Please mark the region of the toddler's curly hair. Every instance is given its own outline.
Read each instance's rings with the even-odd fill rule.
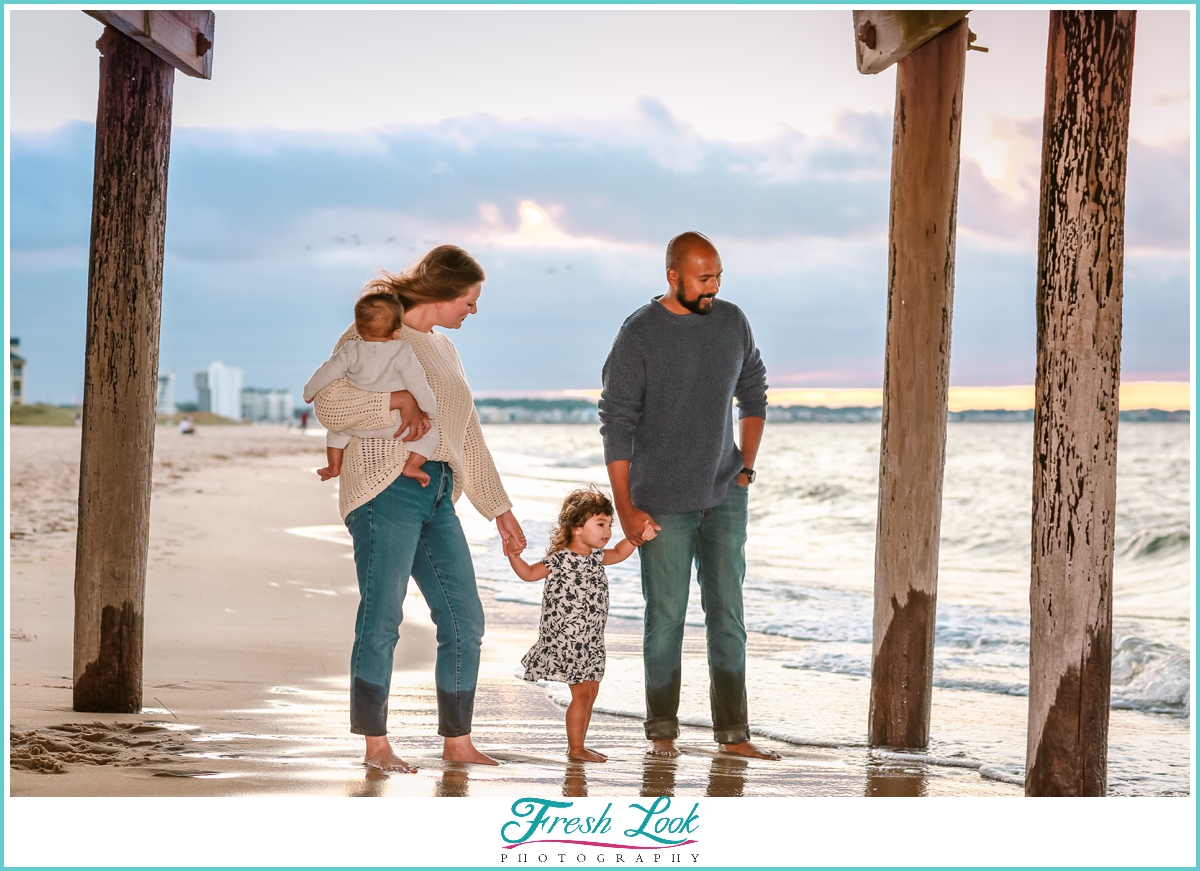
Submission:
[[[591,488],[575,490],[566,497],[560,511],[557,524],[552,531],[547,555],[566,549],[571,542],[574,529],[581,527],[593,516],[602,515],[612,517],[614,513],[613,503],[607,495],[592,484]]]

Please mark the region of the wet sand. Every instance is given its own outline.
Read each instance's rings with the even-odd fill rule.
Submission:
[[[72,584],[79,433],[76,429],[16,427],[11,432],[10,712],[11,796],[116,796],[289,794],[427,796],[613,795],[814,796],[851,795],[1020,795],[1021,787],[983,777],[975,770],[872,756],[864,744],[868,682],[858,677],[781,669],[777,664],[795,650],[790,640],[753,634],[748,645],[750,706],[796,709],[796,743],[756,736],[756,741],[784,755],[779,762],[740,759],[716,752],[709,729],[685,726],[678,761],[648,757],[638,718],[596,712],[588,744],[611,756],[607,764],[568,763],[562,709],[544,689],[515,678],[515,666],[536,635],[538,609],[483,596],[488,621],[473,732],[476,745],[504,763],[496,768],[445,763],[439,757],[432,673],[434,631],[415,585],[411,585],[391,696],[389,727],[397,751],[420,769],[415,775],[386,775],[361,766],[361,739],[347,732],[348,660],[358,596],[349,548],[332,541],[295,535],[289,529],[338,524],[336,492],[312,473],[323,461],[323,440],[275,427],[211,427],[190,438],[162,428],[158,435],[145,620],[144,712],[138,715],[79,714],[71,710]],[[640,625],[614,618],[608,626],[609,666],[596,707],[629,711],[641,707]],[[703,714],[707,693],[702,631],[690,629],[685,648],[683,713]],[[508,486],[522,517],[522,483],[515,479]]]

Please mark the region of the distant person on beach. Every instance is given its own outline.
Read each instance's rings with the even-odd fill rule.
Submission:
[[[376,291],[363,294],[355,304],[355,330],[362,341],[346,343],[312,375],[303,390],[304,402],[311,402],[318,392],[338,379],[346,378],[351,386],[362,391],[386,393],[406,390],[412,394],[426,420],[436,417],[436,399],[427,382],[424,371],[410,345],[399,338],[403,324],[401,304],[393,295]],[[384,428],[366,431],[348,429],[339,431],[329,430],[326,437],[328,465],[316,471],[323,481],[340,475],[344,451],[352,436],[363,438],[403,437],[405,429],[395,430],[400,423],[399,411],[392,411],[392,422]],[[438,445],[439,435],[436,423],[430,422],[428,432],[408,444],[408,456],[401,471],[402,475],[417,480],[423,488],[430,483],[429,475],[421,469]]]
[[[195,434],[195,427],[191,417],[186,415],[180,422],[179,429],[180,434],[188,435],[189,434]]]
[[[567,683],[572,697],[565,716],[569,759],[604,763],[608,757],[584,746],[593,707],[606,666],[604,635],[609,606],[608,583],[604,566],[622,562],[632,554],[636,545],[624,538],[614,548],[604,549],[612,534],[613,507],[609,497],[594,489],[572,491],[563,503],[547,554],[542,561],[530,565],[521,558],[519,549],[511,548],[505,550],[514,571],[523,580],[532,582],[545,579],[538,639],[522,660],[525,681],[547,680]],[[649,523],[641,536],[648,541],[657,534]]]
[[[314,397],[314,413],[326,429],[371,431],[395,425],[391,411],[400,411],[402,438],[350,438],[344,453],[339,492],[340,509],[353,541],[360,596],[350,667],[350,732],[366,736],[365,764],[385,771],[408,772],[416,770],[395,754],[387,738],[388,697],[402,609],[410,575],[419,586],[437,629],[437,654],[434,674],[443,760],[497,764],[473,746],[470,734],[484,620],[469,549],[453,504],[463,491],[483,516],[493,519],[506,549],[522,550],[526,541],[486,445],[454,343],[433,328],[458,329],[475,310],[486,275],[477,261],[459,247],[441,244],[398,276],[384,272],[365,289],[393,295],[405,309],[401,338],[412,347],[436,399],[440,440],[422,470],[431,477],[427,487],[401,473],[408,456],[408,445],[427,433],[430,424],[409,391],[365,392],[339,378]],[[353,324],[337,342],[334,352],[361,338]]]
[[[736,305],[716,299],[722,280],[722,264],[715,246],[701,233],[687,232],[672,239],[666,250],[666,292],[635,311],[622,325],[605,363],[599,413],[606,462],[622,529],[640,552],[645,611],[643,651],[647,716],[644,725],[654,755],[677,757],[682,645],[692,566],[696,565],[707,635],[711,709],[715,740],[724,752],[759,758],[780,758],[750,743],[745,677],[745,641],[742,587],[744,578],[749,486],[756,476],[753,468],[765,423],[767,385],[764,366],[745,315]],[[736,397],[740,421],[740,449],[734,444],[731,405]],[[653,540],[646,539],[647,525],[659,532]]]

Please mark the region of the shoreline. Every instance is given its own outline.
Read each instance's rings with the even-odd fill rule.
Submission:
[[[982,776],[974,759],[938,765],[935,757],[888,757],[865,748],[867,679],[782,667],[801,642],[752,632],[747,645],[751,721],[763,723],[755,740],[783,754],[783,761],[745,760],[719,753],[703,726],[683,726],[679,761],[648,758],[638,712],[641,708],[640,622],[613,616],[608,625],[609,664],[588,742],[613,758],[602,765],[567,761],[562,708],[548,691],[515,677],[516,664],[536,636],[538,609],[481,589],[487,620],[473,734],[479,747],[505,763],[496,769],[441,761],[432,680],[433,629],[415,586],[411,584],[390,703],[389,731],[400,754],[421,769],[415,776],[381,774],[361,766],[361,740],[347,732],[348,659],[358,593],[348,547],[287,532],[337,520],[336,491],[312,474],[323,458],[323,442],[292,431],[261,427],[203,431],[190,438],[166,429],[157,437],[145,622],[144,711],[138,715],[79,714],[70,709],[73,568],[72,451],[78,451],[77,431],[14,433],[12,447],[12,527],[10,589],[10,795],[305,795],[510,796],[522,794],[820,796],[845,795],[1021,795],[1019,785]],[[703,629],[687,627],[681,721],[697,723],[708,713]],[[998,699],[988,715],[1024,719],[1024,699]],[[523,519],[521,483],[514,480],[513,498]],[[483,534],[478,523],[467,523],[468,537]]]

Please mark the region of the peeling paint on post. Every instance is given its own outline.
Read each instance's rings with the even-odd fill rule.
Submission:
[[[167,183],[174,69],[142,46],[108,26],[97,43],[101,54],[90,256],[75,593],[73,706],[76,711],[128,713],[142,709],[143,618],[158,361]]]
[[[868,739],[872,746],[919,748],[928,744],[943,472],[945,452],[962,99],[969,30],[964,19],[898,62],[893,145],[889,248],[888,314],[875,571],[872,673]]]
[[[1033,484],[1030,677],[1026,795],[1105,795],[1111,666],[1112,589],[1123,268],[1124,194],[1136,12],[1130,11],[1053,11],[1050,15],[1040,201],[1037,301],[1038,333]]]

